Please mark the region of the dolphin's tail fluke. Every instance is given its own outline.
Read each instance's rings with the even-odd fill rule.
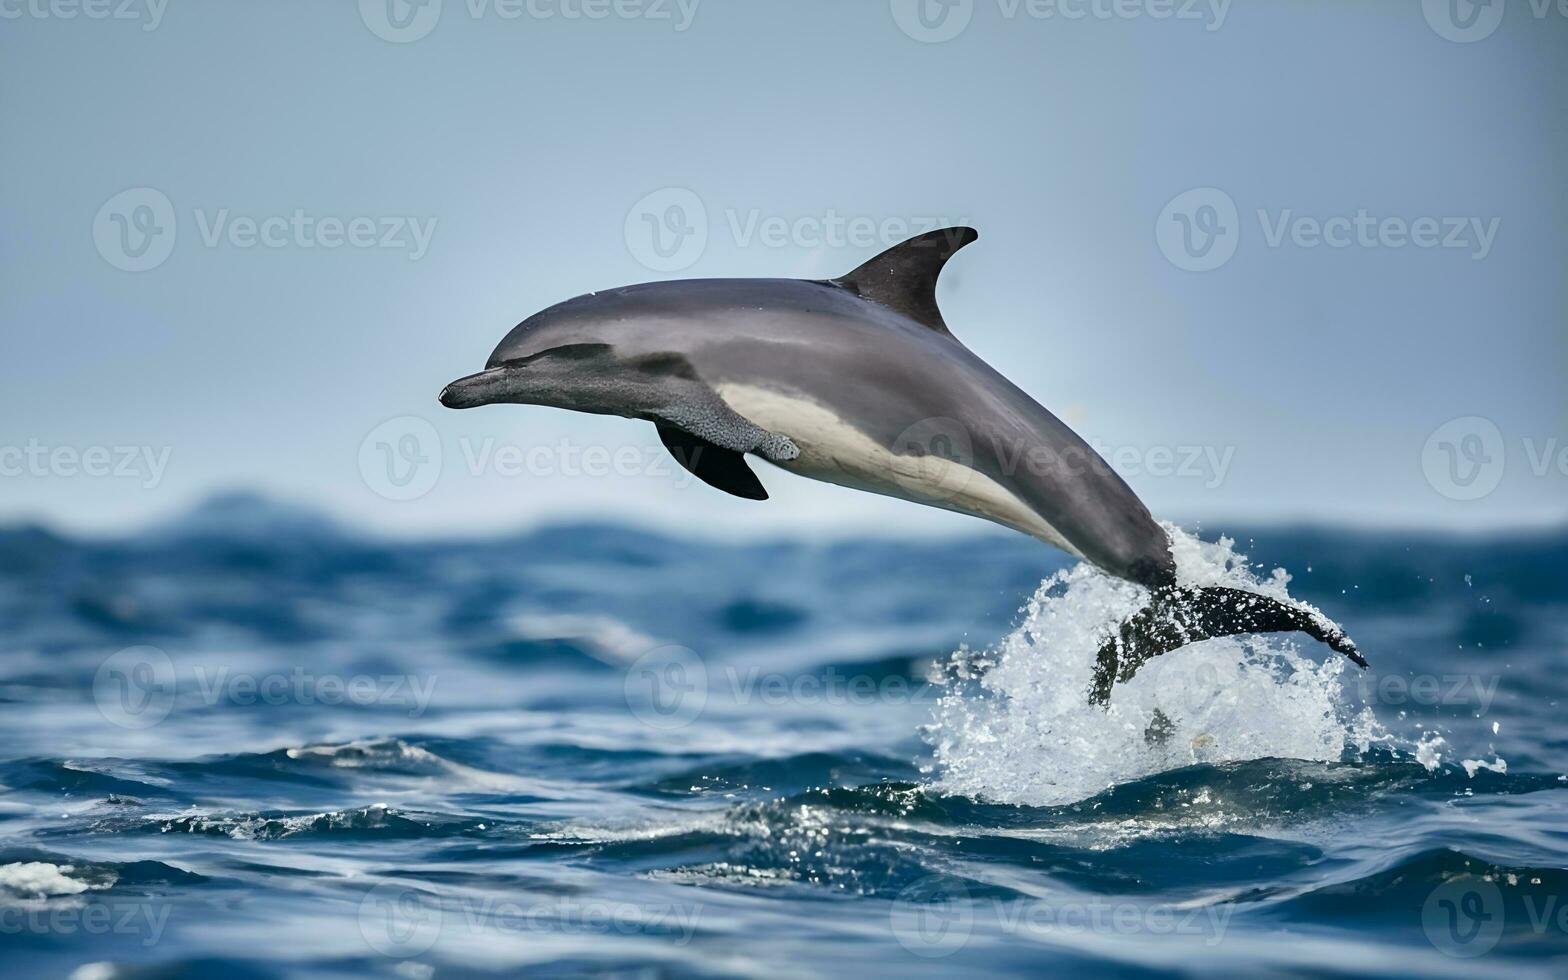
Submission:
[[[1345,655],[1363,669],[1369,666],[1342,628],[1315,611],[1253,592],[1221,587],[1186,588],[1167,586],[1152,591],[1150,604],[1122,623],[1100,650],[1089,702],[1107,704],[1113,684],[1128,681],[1147,660],[1199,640],[1248,633],[1302,631]]]

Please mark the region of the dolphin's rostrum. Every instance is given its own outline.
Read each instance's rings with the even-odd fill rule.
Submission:
[[[738,496],[765,500],[768,494],[743,457],[749,453],[800,475],[978,516],[1024,532],[1151,590],[1150,604],[1105,640],[1090,698],[1100,704],[1147,659],[1201,638],[1242,633],[1302,630],[1366,666],[1347,635],[1322,615],[1253,592],[1179,586],[1167,535],[1121,478],[1075,432],[958,342],[944,322],[935,297],[936,280],[949,257],[979,236],[969,227],[930,232],[893,247],[838,280],[710,279],[647,283],[599,292],[566,301],[527,318],[502,339],[482,372],[452,382],[440,394],[442,404],[456,409],[496,403],[536,404],[652,421],[675,459],[703,481]]]

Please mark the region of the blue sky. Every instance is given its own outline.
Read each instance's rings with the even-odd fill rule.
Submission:
[[[1561,520],[1568,481],[1568,298],[1563,281],[1568,229],[1568,16],[1518,0],[1503,10],[1436,3],[1196,3],[978,0],[916,10],[915,0],[770,4],[686,0],[499,0],[110,4],[103,18],[68,0],[0,3],[0,337],[0,517],[108,530],[175,512],[215,489],[255,488],[401,534],[509,528],[560,515],[626,518],[705,531],[958,530],[982,525],[903,503],[809,483],[757,464],[773,501],[738,501],[681,478],[646,424],[513,406],[449,413],[434,402],[444,382],[477,369],[506,329],[539,308],[589,290],[660,277],[836,275],[901,237],[940,222],[973,223],[983,236],[951,264],[939,294],[953,332],[1109,454],[1156,514],[1186,520],[1323,520],[1465,528]]]

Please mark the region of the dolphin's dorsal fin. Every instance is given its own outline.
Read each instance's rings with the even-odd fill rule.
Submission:
[[[937,332],[951,336],[937,305],[935,291],[937,280],[945,264],[957,251],[978,239],[978,231],[968,227],[955,227],[929,232],[907,240],[883,252],[846,275],[831,282],[905,315]]]

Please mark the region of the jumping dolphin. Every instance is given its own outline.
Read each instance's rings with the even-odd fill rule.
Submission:
[[[886,251],[841,278],[822,281],[785,279],[703,279],[641,284],[580,296],[531,315],[502,338],[483,371],[453,382],[440,393],[441,404],[454,409],[497,403],[536,404],[651,421],[674,458],[702,481],[737,496],[762,500],[768,494],[743,457],[749,453],[803,476],[974,515],[1023,532],[1151,590],[1149,604],[1119,627],[1100,649],[1090,700],[1106,704],[1114,683],[1127,680],[1148,659],[1198,639],[1243,633],[1301,630],[1366,666],[1345,631],[1313,610],[1237,589],[1180,587],[1167,534],[1122,479],[1076,433],[960,343],[943,320],[934,295],[938,276],[953,254],[979,237],[970,227],[924,233]]]

